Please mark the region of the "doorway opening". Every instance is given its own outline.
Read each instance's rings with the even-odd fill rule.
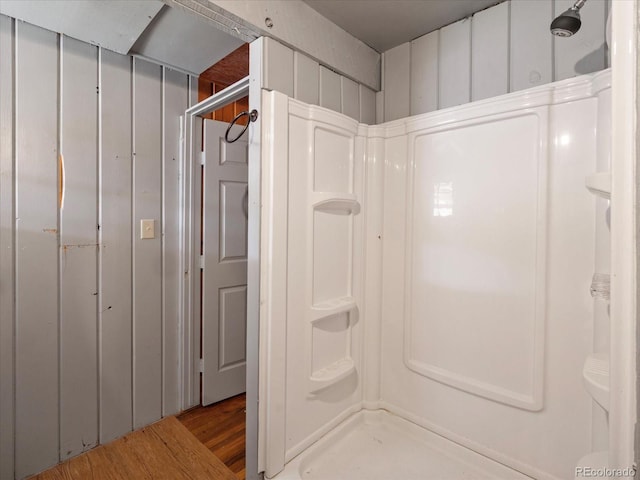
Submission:
[[[245,442],[246,436],[247,334],[248,254],[250,247],[250,218],[257,215],[249,211],[249,141],[252,131],[248,124],[248,115],[240,115],[249,110],[249,45],[245,44],[203,72],[199,78],[198,91],[199,103],[186,111],[183,119],[184,195],[185,271],[193,274],[185,276],[183,289],[185,329],[183,333],[185,360],[184,383],[185,407],[196,406],[181,415],[180,419],[196,436],[240,478],[245,479]]]

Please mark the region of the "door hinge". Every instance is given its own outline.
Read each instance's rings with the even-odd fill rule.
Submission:
[[[199,265],[201,269],[204,269],[205,265],[205,259],[204,255],[200,255],[199,260]]]
[[[202,358],[200,358],[198,362],[198,370],[200,373],[204,373],[204,359]]]
[[[200,153],[200,165],[204,166],[206,162],[206,155],[204,151],[203,151],[201,152]]]

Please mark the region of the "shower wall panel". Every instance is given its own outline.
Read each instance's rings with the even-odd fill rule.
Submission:
[[[592,275],[595,230],[592,199],[584,186],[584,177],[596,169],[597,100],[592,97],[591,81],[566,81],[545,94],[543,89],[476,103],[406,121],[407,134],[387,140],[384,223],[381,406],[538,479],[570,478],[577,460],[591,447],[591,401],[581,385],[582,364],[592,348],[593,327],[589,283]]]

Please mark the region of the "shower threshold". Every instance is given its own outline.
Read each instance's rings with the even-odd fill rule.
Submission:
[[[278,480],[469,480],[491,479],[518,480],[530,480],[531,478],[390,413],[383,410],[371,411],[362,410],[349,418],[287,464],[284,470],[274,478]]]

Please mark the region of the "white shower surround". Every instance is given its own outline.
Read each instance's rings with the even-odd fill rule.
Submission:
[[[610,87],[610,70],[478,102],[374,126],[366,126],[324,108],[308,106],[277,92],[263,92],[263,115],[271,129],[262,139],[263,179],[262,282],[270,287],[262,293],[261,366],[261,458],[267,477],[275,476],[293,457],[305,458],[307,448],[355,412],[382,408],[536,479],[569,478],[579,458],[591,451],[591,400],[582,387],[582,364],[592,349],[593,315],[588,286],[593,272],[595,202],[584,187],[584,178],[596,169],[598,95]],[[348,245],[341,258],[314,258],[314,245],[332,245],[342,228]],[[344,213],[333,227],[315,231],[312,216],[322,204]],[[345,316],[314,342],[315,321]],[[324,281],[332,293],[315,302],[314,286]],[[464,161],[476,153],[490,170]],[[315,145],[317,131],[327,132],[332,141]],[[329,185],[314,189],[314,173],[322,176]],[[473,213],[474,204],[491,213],[485,217]],[[431,195],[442,197],[435,213]],[[345,345],[342,357],[335,340]],[[323,390],[313,387],[324,378]]]

